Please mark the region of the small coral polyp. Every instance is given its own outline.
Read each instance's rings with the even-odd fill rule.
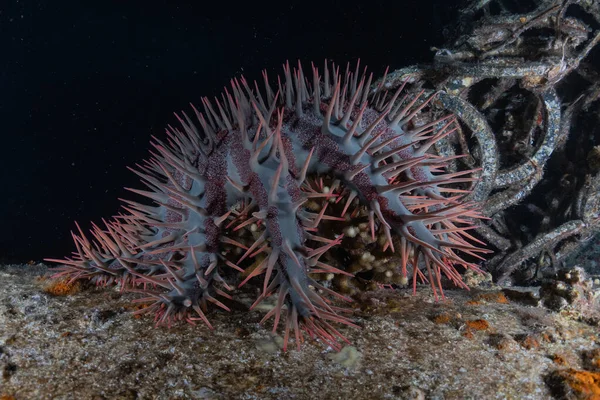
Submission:
[[[105,230],[93,224],[92,241],[79,229],[73,236],[77,250],[71,258],[59,260],[54,279],[89,279],[100,285],[116,284],[143,295],[135,301],[147,305],[136,313],[154,313],[157,325],[170,325],[181,319],[193,324],[200,320],[213,329],[205,314],[208,302],[229,311],[221,299],[231,298],[232,270],[243,272],[241,285],[258,284],[262,291],[252,308],[270,296],[276,297],[275,305],[260,322],[274,318],[273,332],[283,323],[285,350],[293,333],[298,348],[306,333],[337,350],[346,339],[338,330],[340,326],[356,326],[337,300],[350,301],[330,283],[332,276],[354,277],[343,260],[335,259],[335,250],[359,240],[359,232],[391,260],[398,260],[386,276],[399,275],[401,283],[429,282],[436,297],[442,293],[442,278],[466,288],[456,267],[478,270],[476,265],[462,258],[479,259],[487,250],[468,232],[480,217],[478,205],[464,200],[476,178],[476,170],[446,170],[454,158],[437,155],[434,144],[456,131],[457,119],[435,105],[435,95],[409,89],[406,81],[399,88],[386,88],[385,80],[376,88],[370,89],[372,76],[356,68],[340,75],[339,68],[326,62],[322,73],[313,65],[311,78],[306,78],[300,64],[292,69],[286,62],[283,76],[273,88],[265,72],[263,91],[243,78],[232,79],[230,88],[213,102],[202,98],[202,112],[192,105],[192,113],[175,114],[180,126],[167,128],[165,141],[154,138],[152,157],[134,170],[148,190],[128,189],[153,201],[151,205],[125,199],[124,212],[105,222]]]

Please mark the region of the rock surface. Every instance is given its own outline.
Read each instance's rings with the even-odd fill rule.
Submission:
[[[572,313],[556,312],[507,298],[499,288],[492,286],[469,291],[447,290],[445,302],[435,302],[425,287],[415,296],[405,290],[384,290],[366,293],[354,302],[355,320],[363,329],[341,329],[352,343],[337,354],[310,339],[298,352],[294,345],[285,353],[281,351],[282,339],[258,323],[264,314],[264,310],[245,312],[255,293],[238,293],[231,313],[212,310],[207,315],[216,330],[210,332],[205,326],[181,324],[171,328],[154,328],[151,318],[135,318],[129,313],[136,306],[130,302],[137,295],[112,289],[83,288],[65,296],[53,295],[69,291],[50,290],[42,276],[47,271],[44,265],[0,265],[0,399],[349,399],[497,399],[599,398],[600,366],[598,359],[600,345],[599,328],[589,319],[575,318]]]

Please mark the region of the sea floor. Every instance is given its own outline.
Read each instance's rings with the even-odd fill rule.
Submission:
[[[44,279],[45,265],[0,265],[0,399],[390,399],[497,399],[600,398],[600,329],[593,313],[570,310],[552,311],[539,304],[537,288],[522,288],[504,291],[487,281],[479,281],[471,291],[447,290],[445,301],[434,302],[430,289],[424,288],[414,295],[408,290],[382,290],[366,293],[352,304],[359,329],[339,328],[351,343],[337,353],[310,339],[298,352],[293,342],[287,352],[281,351],[282,337],[270,333],[270,321],[264,327],[258,324],[269,304],[259,310],[247,312],[255,293],[240,293],[231,313],[212,310],[207,315],[216,330],[211,331],[204,325],[192,326],[183,323],[171,328],[154,328],[152,318],[131,316],[133,294],[110,289],[84,288],[64,297]]]

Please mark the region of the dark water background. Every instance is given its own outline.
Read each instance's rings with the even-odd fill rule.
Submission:
[[[119,212],[119,197],[133,197],[123,187],[141,187],[136,176],[125,168],[140,162],[148,155],[150,134],[162,137],[166,124],[175,122],[172,112],[187,109],[190,101],[198,104],[201,96],[218,96],[231,77],[242,73],[251,80],[261,78],[260,71],[265,69],[274,76],[286,59],[322,62],[325,57],[342,64],[359,58],[379,77],[387,65],[392,69],[416,63],[429,62],[433,58],[432,46],[442,46],[447,34],[443,29],[457,18],[458,2],[425,0],[382,1],[278,2],[274,7],[262,2],[184,1],[24,1],[6,0],[0,7],[0,262],[21,262],[68,255],[74,249],[69,232],[77,220],[86,231],[92,222]]]

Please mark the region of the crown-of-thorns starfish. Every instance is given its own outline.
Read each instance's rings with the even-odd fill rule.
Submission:
[[[246,273],[241,286],[263,274],[262,292],[252,307],[273,295],[277,301],[261,322],[273,318],[275,332],[284,314],[284,349],[288,344],[292,330],[298,347],[304,339],[302,331],[339,350],[339,340],[348,341],[333,325],[357,326],[345,315],[349,310],[337,307],[330,298],[350,300],[313,278],[315,273],[349,274],[320,260],[321,256],[342,242],[343,236],[327,237],[318,231],[322,220],[343,220],[356,198],[367,209],[371,236],[381,231],[385,236],[384,250],[400,255],[399,269],[407,283],[410,266],[414,288],[418,279],[431,283],[436,299],[441,289],[443,275],[460,287],[466,287],[456,267],[478,270],[475,264],[465,261],[458,253],[475,258],[488,251],[471,243],[482,243],[467,232],[480,215],[475,204],[464,201],[476,170],[445,171],[454,157],[442,157],[431,146],[456,130],[457,118],[442,111],[433,119],[435,94],[405,90],[406,82],[395,90],[386,90],[384,83],[370,92],[372,74],[347,67],[344,75],[326,61],[322,75],[312,64],[312,79],[306,78],[299,62],[297,69],[285,64],[283,80],[278,78],[275,90],[264,71],[264,89],[261,93],[256,81],[252,87],[243,77],[231,80],[231,87],[212,103],[206,98],[202,99],[203,113],[192,105],[195,118],[182,111],[176,115],[180,128],[168,126],[166,143],[154,137],[152,157],[133,170],[150,190],[128,189],[154,201],[152,206],[124,199],[124,212],[105,222],[105,230],[93,224],[91,242],[77,225],[79,234],[72,234],[77,250],[71,258],[51,261],[60,263],[54,278],[89,279],[100,285],[116,284],[145,296],[135,301],[148,305],[135,313],[155,313],[156,325],[170,325],[178,319],[194,324],[198,319],[213,329],[205,315],[207,302],[229,310],[218,298],[232,298],[227,292],[233,291],[223,276],[229,267]],[[308,199],[321,197],[346,202],[341,216],[326,215],[326,205],[317,213],[303,206]],[[325,192],[312,177],[327,175],[334,178],[334,187]],[[252,227],[252,237],[243,241],[233,234]]]

